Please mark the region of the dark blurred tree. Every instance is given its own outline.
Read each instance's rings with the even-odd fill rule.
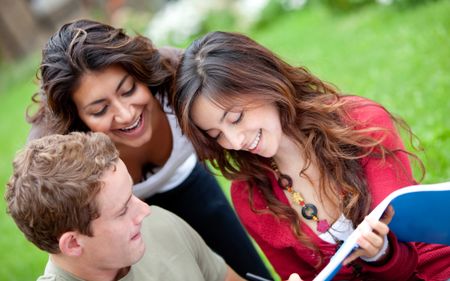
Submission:
[[[39,29],[39,25],[30,8],[27,1],[23,0],[0,0],[0,6],[2,7],[0,10],[0,47],[2,60],[11,60],[23,57],[36,46],[37,43],[42,42],[42,35]]]

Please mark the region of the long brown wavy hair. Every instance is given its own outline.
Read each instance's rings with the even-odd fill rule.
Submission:
[[[310,247],[317,249],[300,229],[299,218],[295,210],[279,201],[274,195],[268,175],[271,170],[270,160],[246,151],[226,150],[194,124],[190,114],[194,102],[200,94],[228,111],[233,105],[248,108],[253,104],[261,102],[276,104],[279,110],[281,123],[284,133],[295,140],[305,151],[306,166],[302,172],[312,163],[316,164],[320,173],[320,194],[330,199],[339,210],[357,226],[369,212],[371,199],[363,172],[362,158],[369,156],[382,158],[391,157],[397,158],[395,153],[406,153],[419,161],[424,174],[423,165],[415,155],[401,149],[390,150],[382,145],[383,138],[376,139],[370,136],[372,132],[383,132],[384,128],[370,127],[359,127],[350,120],[348,112],[357,105],[331,85],[322,81],[303,67],[294,67],[285,62],[269,50],[242,34],[221,32],[212,32],[192,43],[186,50],[177,70],[176,91],[172,99],[174,110],[184,133],[192,142],[201,161],[209,160],[229,180],[244,180],[249,183],[250,205],[254,211],[253,196],[255,187],[261,190],[271,213],[280,218],[288,220],[294,233],[301,242]],[[408,126],[401,120],[389,114],[394,121],[414,136]],[[345,195],[343,201],[339,200],[341,194]]]
[[[41,83],[39,91],[32,98],[33,104],[38,104],[38,109],[35,114],[28,116],[28,121],[32,123],[44,121],[47,130],[53,133],[65,134],[72,131],[89,131],[88,127],[79,118],[76,107],[72,99],[72,95],[79,85],[81,77],[89,71],[100,71],[111,66],[118,65],[137,80],[146,84],[154,95],[159,94],[164,98],[172,86],[175,72],[175,67],[168,59],[163,57],[148,38],[138,35],[133,37],[129,36],[121,29],[91,20],[79,20],[63,25],[48,41],[42,51],[42,59],[38,74]]]

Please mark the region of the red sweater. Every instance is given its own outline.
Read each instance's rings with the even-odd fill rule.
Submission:
[[[247,182],[237,181],[232,183],[231,192],[233,203],[237,213],[245,227],[264,252],[274,268],[283,280],[287,280],[290,274],[296,272],[305,280],[312,280],[328,262],[335,251],[336,246],[320,239],[306,224],[301,223],[301,231],[307,234],[318,247],[324,257],[324,261],[319,269],[314,267],[319,262],[319,256],[312,250],[300,244],[293,234],[287,221],[278,219],[269,214],[257,214],[251,210],[248,199],[249,195]],[[433,245],[420,244],[420,247],[415,247],[413,243],[398,242],[395,236],[391,231],[388,236],[391,254],[390,258],[384,265],[376,266],[358,260],[362,266],[360,275],[356,278],[352,267],[343,267],[335,277],[336,280],[414,280],[415,276],[427,280],[447,280],[450,276],[450,247]],[[397,153],[397,156],[404,168],[400,168],[398,163],[391,159],[384,161],[372,158],[363,159],[362,162],[369,190],[372,197],[372,208],[384,199],[387,195],[396,190],[414,183],[408,158],[405,153]],[[384,109],[372,102],[364,101],[364,105],[350,112],[350,117],[358,122],[362,127],[369,126],[375,126],[388,129],[387,135],[383,142],[385,146],[391,149],[399,148],[403,149],[403,144],[393,125],[392,121]],[[279,186],[273,174],[269,174],[275,196],[283,203],[288,205],[289,203],[283,191]],[[256,209],[266,209],[266,203],[259,189],[255,189],[254,196],[254,205]],[[373,137],[380,137],[382,133],[378,132]]]

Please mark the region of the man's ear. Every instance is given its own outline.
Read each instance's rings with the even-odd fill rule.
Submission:
[[[59,239],[59,247],[61,251],[64,255],[71,256],[80,256],[82,252],[82,247],[80,242],[79,244],[80,234],[74,231],[71,231],[63,233]]]

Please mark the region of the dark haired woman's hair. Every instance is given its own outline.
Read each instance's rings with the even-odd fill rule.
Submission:
[[[264,102],[276,104],[279,110],[281,123],[284,133],[293,138],[304,151],[306,165],[301,174],[313,163],[317,166],[320,173],[320,194],[331,200],[355,226],[368,214],[371,202],[371,198],[365,178],[361,161],[365,157],[397,157],[398,150],[394,151],[382,146],[382,140],[371,137],[372,133],[382,131],[382,128],[368,127],[360,128],[351,122],[347,113],[355,106],[348,97],[343,96],[332,86],[320,80],[303,67],[294,67],[285,62],[269,50],[244,35],[235,33],[213,32],[192,43],[185,52],[177,70],[175,92],[171,102],[183,131],[192,142],[201,161],[209,160],[227,179],[248,181],[250,189],[250,205],[255,212],[266,212],[254,209],[253,196],[255,187],[260,189],[272,214],[290,222],[293,232],[301,242],[312,248],[317,248],[300,229],[298,215],[294,209],[280,202],[273,193],[268,175],[271,170],[270,160],[245,151],[226,150],[193,123],[190,113],[194,102],[200,94],[228,111],[234,105],[252,107],[251,103]],[[395,122],[405,125],[401,120],[390,115]],[[411,133],[410,128],[404,127]]]
[[[152,93],[161,95],[164,99],[172,86],[175,71],[175,67],[167,59],[163,58],[148,38],[138,35],[134,37],[130,37],[121,29],[90,20],[78,20],[64,25],[50,38],[42,51],[42,60],[38,74],[38,78],[41,82],[40,89],[32,98],[33,102],[39,104],[38,111],[32,116],[27,117],[30,123],[40,123],[43,118],[48,130],[54,133],[60,133],[64,134],[73,131],[89,131],[86,125],[80,120],[75,105],[72,100],[72,95],[79,87],[81,76],[90,71],[100,71],[111,66],[119,66],[136,79],[147,85]]]

